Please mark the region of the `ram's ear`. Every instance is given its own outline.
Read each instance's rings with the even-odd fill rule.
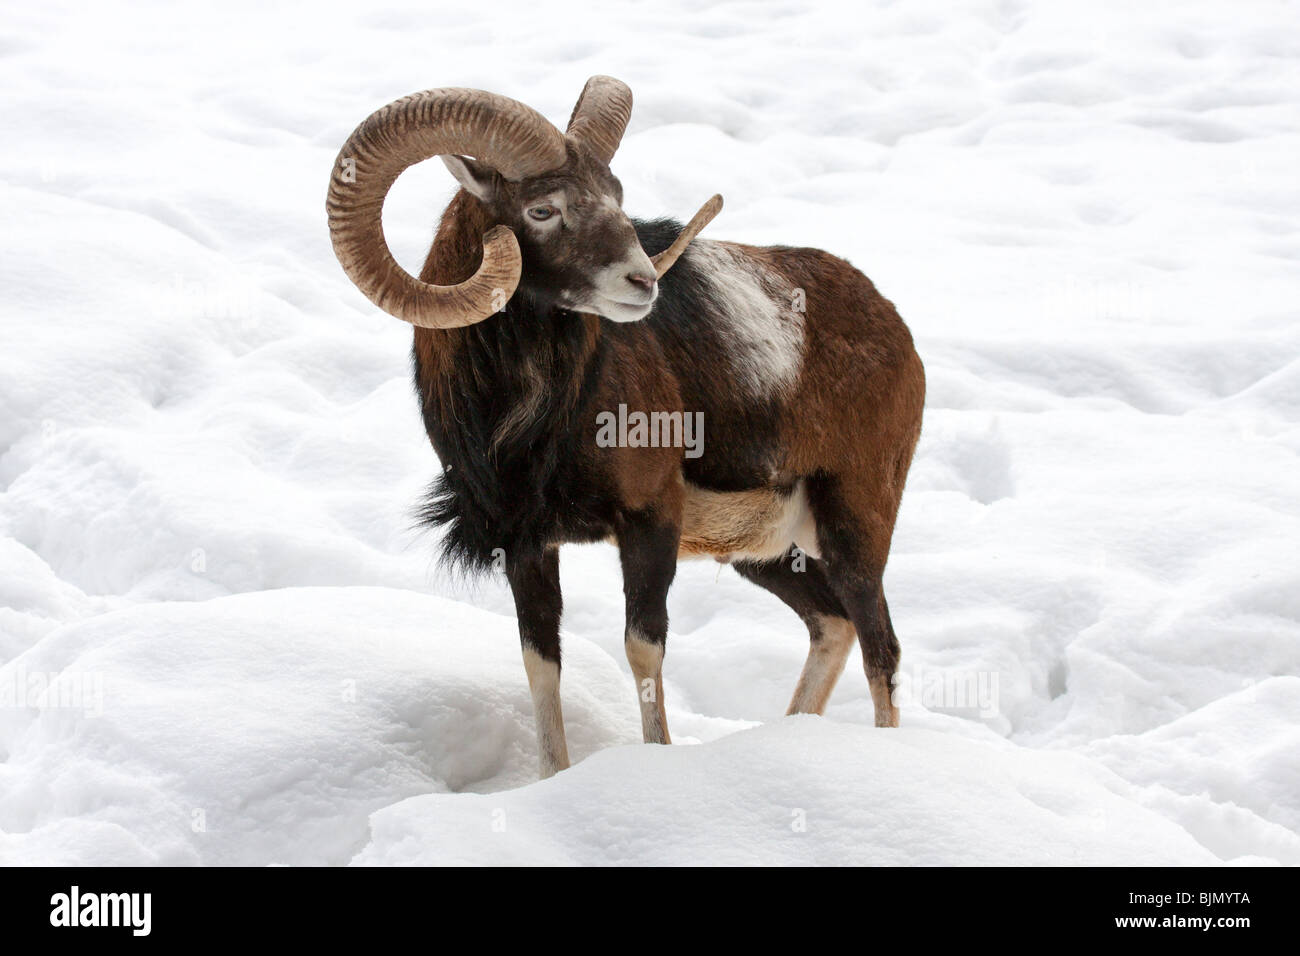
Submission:
[[[485,164],[466,156],[452,155],[441,155],[441,159],[449,171],[466,190],[481,200],[488,201],[494,197],[497,172]]]

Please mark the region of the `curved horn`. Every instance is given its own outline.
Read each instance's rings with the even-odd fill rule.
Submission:
[[[603,164],[608,165],[616,152],[629,121],[632,107],[632,93],[627,85],[612,77],[597,75],[588,80],[575,106],[565,135],[586,145]]]
[[[458,285],[440,286],[418,281],[395,262],[381,228],[384,199],[393,183],[405,168],[436,155],[467,154],[482,160],[510,181],[556,169],[566,161],[564,137],[540,114],[515,100],[478,90],[447,88],[412,94],[377,110],[357,127],[338,154],[327,196],[328,221],[334,250],[347,275],[370,300],[385,311],[416,326],[441,329],[470,325],[489,317],[516,290],[521,272],[521,255],[515,235],[502,225],[485,234],[482,263],[475,275]]]
[[[672,266],[699,232],[719,213],[724,203],[720,194],[715,194],[699,210],[669,247],[651,258],[657,277],[662,277]]]

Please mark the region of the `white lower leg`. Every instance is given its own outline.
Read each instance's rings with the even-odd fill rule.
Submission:
[[[662,643],[645,640],[634,632],[629,632],[625,639],[625,651],[635,679],[641,715],[644,742],[650,743],[670,744],[663,696],[662,669],[664,647]]]
[[[533,704],[539,751],[540,777],[544,779],[569,766],[560,697],[560,665],[556,662],[547,660],[527,646],[523,648],[523,658]]]
[[[868,673],[868,680],[874,707],[875,717],[875,726],[880,727],[899,727],[899,712],[892,699],[892,675],[872,674]]]
[[[809,624],[813,632],[809,653],[786,714],[822,714],[845,665],[849,653],[856,639],[856,632],[851,622],[844,618],[819,615]]]

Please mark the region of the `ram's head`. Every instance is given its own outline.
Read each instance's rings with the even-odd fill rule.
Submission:
[[[717,195],[704,206],[669,249],[650,259],[622,208],[622,186],[608,168],[630,118],[632,95],[625,83],[601,75],[588,80],[564,134],[526,104],[476,89],[436,89],[408,96],[376,111],[356,129],[340,152],[331,179],[327,205],[333,247],[347,274],[368,298],[390,314],[423,328],[455,328],[480,322],[497,311],[521,284],[538,301],[564,309],[598,314],[617,321],[634,321],[648,315],[657,294],[657,281],[722,205]],[[454,286],[431,285],[412,277],[395,262],[384,239],[381,218],[385,195],[404,168],[439,155],[461,185],[481,203],[492,226],[483,237],[482,262],[474,276]]]

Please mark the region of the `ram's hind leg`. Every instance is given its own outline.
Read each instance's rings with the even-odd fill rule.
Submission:
[[[823,714],[832,692],[844,669],[847,658],[855,642],[856,632],[851,621],[842,617],[821,616],[808,623],[810,635],[810,650],[787,712],[791,714],[804,713]]]
[[[808,627],[810,638],[809,653],[788,709],[787,714],[810,713],[819,715],[823,713],[853,645],[856,632],[843,607],[830,586],[821,563],[801,554],[796,560],[789,557],[767,562],[738,562],[733,565],[739,574],[773,593],[796,612]]]
[[[897,727],[899,723],[899,712],[893,700],[893,689],[901,655],[899,642],[894,632],[879,577],[863,582],[855,582],[850,586],[851,594],[845,599],[857,629],[874,709],[876,727]]]
[[[809,499],[817,524],[818,541],[826,567],[828,582],[856,628],[874,707],[876,727],[898,727],[899,714],[891,696],[900,658],[900,647],[891,621],[881,582],[892,536],[897,499],[872,488],[847,488],[832,478],[809,483]]]

